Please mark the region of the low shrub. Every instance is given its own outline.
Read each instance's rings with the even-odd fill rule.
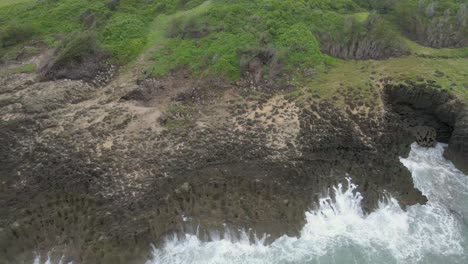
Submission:
[[[125,64],[137,56],[145,46],[147,39],[146,39],[148,28],[143,21],[138,18],[138,16],[126,14],[118,13],[111,18],[103,29],[101,34],[104,47],[111,52],[115,59],[115,62],[121,64]]]
[[[279,36],[277,43],[278,47],[285,52],[285,55],[289,64],[293,67],[308,68],[320,65],[323,61],[324,57],[320,49],[320,45],[308,26],[302,23],[298,23],[288,28],[285,28]]]
[[[63,41],[63,42],[57,49],[50,61],[42,68],[41,73],[45,79],[59,79],[64,78],[75,79],[92,80],[105,62],[107,56],[105,50],[98,44],[96,33],[92,31],[85,31],[83,32],[73,33]]]
[[[170,24],[167,29],[166,36],[170,38],[180,37],[181,38],[199,38],[207,36],[211,31],[211,29],[207,22],[202,20],[198,17],[190,17],[186,18],[184,17],[172,19]]]
[[[99,55],[104,53],[102,49],[98,44],[95,32],[91,31],[83,31],[85,32],[74,33],[64,41],[61,47],[59,47],[57,54],[54,61],[54,65],[63,65],[69,62],[74,61],[79,61],[86,57]]]
[[[35,32],[34,28],[30,25],[24,24],[13,24],[6,27],[2,30],[0,30],[0,47],[4,48],[16,45],[24,42],[32,38]]]

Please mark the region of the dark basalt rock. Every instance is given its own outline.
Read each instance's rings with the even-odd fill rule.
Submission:
[[[416,24],[412,27],[408,29],[407,35],[422,45],[429,46],[435,48],[459,48],[468,46],[468,39],[467,35],[468,27],[466,23],[454,23],[450,17],[437,17],[426,23]]]
[[[446,158],[450,159],[456,166],[466,174],[468,174],[468,110],[466,107],[456,121],[455,127],[449,142],[449,146],[444,154]]]
[[[328,54],[332,56],[344,59],[384,59],[392,57],[397,57],[409,54],[409,53],[406,49],[402,47],[390,46],[387,41],[375,39],[370,36],[364,36],[366,37],[356,38],[352,40],[347,43],[339,42],[326,42],[323,46],[323,50]]]
[[[396,57],[406,55],[410,53],[407,47],[394,39],[398,36],[388,28],[381,16],[371,15],[367,21],[362,24],[356,21],[347,21],[343,26],[342,33],[337,36],[330,36],[327,31],[318,33],[319,38],[324,52],[332,56],[347,59],[384,59],[392,57]]]
[[[233,107],[228,120],[203,126],[187,124],[160,132],[141,129],[136,133],[126,133],[133,118],[126,109],[95,106],[77,111],[75,105],[70,118],[65,108],[69,102],[80,102],[86,98],[75,92],[52,108],[35,107],[33,112],[24,107],[12,108],[14,104],[29,102],[24,98],[2,102],[1,113],[22,113],[22,120],[0,120],[0,263],[29,262],[18,259],[23,253],[66,245],[65,256],[78,263],[140,263],[147,258],[151,243],[161,242],[166,235],[190,232],[198,225],[201,239],[211,239],[208,230],[224,230],[223,223],[233,228],[252,228],[254,233],[271,233],[270,240],[282,235],[296,236],[304,223],[304,212],[316,206],[319,198],[327,194],[330,187],[339,183],[346,183],[346,177],[351,177],[363,195],[364,210],[371,213],[385,194],[391,194],[403,207],[428,201],[414,186],[410,173],[399,161],[399,156],[406,156],[415,140],[426,146],[432,146],[436,140],[450,143],[447,155],[460,166],[466,160],[467,124],[462,104],[445,92],[437,92],[414,83],[403,86],[386,85],[386,112],[353,113],[354,107],[341,112],[332,104],[325,101],[313,102],[301,108],[287,108],[287,99],[270,111],[252,112],[268,108],[265,101]],[[160,97],[164,89],[155,92],[148,86],[126,94],[120,104],[141,104]],[[280,148],[272,146],[271,141],[280,140],[282,127],[272,120],[298,119],[296,128],[286,127],[295,136],[286,138]],[[41,105],[61,97],[54,91],[45,103],[29,100]],[[60,125],[65,131],[50,133],[46,130]],[[109,138],[115,138],[111,148],[102,145]],[[93,122],[93,112],[97,113],[99,122]],[[85,91],[91,98],[94,90],[89,88]]]
[[[421,146],[426,147],[435,147],[437,143],[437,134],[435,128],[426,126],[417,126],[411,129],[414,137],[416,138],[416,142]]]
[[[430,87],[430,85],[413,83],[408,86],[404,85],[395,86],[390,84],[385,86],[386,99],[392,110],[399,114],[401,122],[404,124],[404,128],[409,131],[414,135],[415,139],[421,146],[430,147],[434,145],[434,139],[440,142],[448,143],[448,147],[444,155],[448,158],[461,170],[468,174],[468,108],[453,96],[445,91],[439,91]]]

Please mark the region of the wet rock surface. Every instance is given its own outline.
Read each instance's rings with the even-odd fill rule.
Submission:
[[[468,108],[453,96],[446,91],[438,91],[426,83],[420,83],[418,84],[409,82],[409,84],[397,85],[388,85],[385,87],[388,101],[394,111],[399,114],[406,130],[411,131],[416,136],[416,140],[421,146],[430,147],[434,144],[434,140],[449,144],[445,154],[455,165],[458,168],[466,173],[468,172],[467,127],[468,121]]]
[[[78,81],[64,80],[39,84],[32,75],[18,75],[0,80],[0,188],[0,260],[9,263],[22,263],[31,257],[31,251],[45,252],[54,247],[76,263],[140,263],[148,257],[151,243],[159,244],[165,235],[187,232],[199,225],[200,234],[205,240],[210,238],[208,230],[222,230],[225,225],[234,229],[251,227],[254,233],[271,233],[270,240],[284,234],[297,235],[304,222],[304,212],[314,206],[332,185],[351,177],[363,194],[365,211],[372,211],[384,194],[392,194],[403,206],[426,202],[426,198],[414,188],[410,174],[399,161],[399,156],[407,155],[410,144],[420,137],[421,144],[431,145],[435,139],[450,141],[449,154],[466,162],[466,120],[459,115],[463,106],[444,93],[432,94],[423,89],[387,85],[385,89],[387,105],[370,111],[362,107],[347,106],[346,112],[326,101],[311,101],[301,107],[281,96],[251,100],[234,100],[242,88],[218,83],[195,85],[190,79],[169,77],[153,86],[152,81],[103,87],[94,86]],[[207,91],[223,91],[222,96]],[[180,94],[190,95],[179,101]],[[163,126],[160,121],[164,115],[166,121]]]
[[[464,114],[460,115],[457,119],[453,133],[449,143],[450,143],[448,148],[444,154],[447,158],[451,160],[456,166],[466,174],[468,171],[468,136],[467,138],[468,132],[468,110],[465,106]]]

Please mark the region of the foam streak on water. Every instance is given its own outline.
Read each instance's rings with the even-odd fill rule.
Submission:
[[[48,264],[52,264],[53,262],[52,263],[51,259],[49,255],[46,260],[43,262],[41,261],[41,257],[39,256],[37,257],[36,257],[33,263],[34,264],[42,264],[40,263]],[[73,262],[66,262],[64,261],[64,257],[63,257],[59,260],[58,264],[73,264]]]
[[[465,221],[468,216],[468,177],[455,169],[453,165],[442,157],[444,145],[439,144],[435,149],[426,149],[413,145],[409,158],[400,160],[412,173],[415,185],[419,189],[428,197],[429,201],[426,205],[414,205],[404,212],[399,206],[397,200],[390,198],[380,204],[376,211],[368,215],[364,214],[361,207],[362,196],[356,191],[356,186],[349,181],[332,189],[336,198],[327,197],[320,200],[320,209],[306,213],[306,224],[303,228],[299,238],[283,236],[270,245],[265,245],[262,239],[252,244],[247,237],[235,242],[225,239],[202,243],[195,235],[186,234],[185,239],[169,239],[162,249],[153,249],[153,259],[147,264],[157,264],[198,263],[202,264],[218,263],[222,264],[237,263],[299,263],[454,263],[468,263],[466,238],[468,233]]]

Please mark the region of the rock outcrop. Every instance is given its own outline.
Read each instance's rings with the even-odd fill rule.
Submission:
[[[451,160],[456,166],[466,174],[468,174],[468,109],[465,107],[462,114],[457,118],[452,136],[449,143],[449,146],[444,154],[447,158]]]
[[[422,87],[414,88],[387,85],[387,109],[375,107],[373,112],[365,106],[347,106],[345,112],[325,100],[308,100],[301,106],[280,96],[250,100],[234,101],[228,98],[211,96],[207,91],[217,90],[208,83],[198,84],[189,78],[165,78],[152,85],[153,81],[143,81],[138,84],[98,88],[82,82],[67,80],[39,84],[29,75],[19,75],[0,86],[0,155],[0,215],[0,259],[10,263],[34,249],[48,249],[63,245],[69,245],[63,251],[70,259],[86,263],[125,263],[145,259],[151,243],[159,243],[166,235],[189,232],[199,225],[199,235],[204,239],[211,239],[208,230],[223,230],[225,224],[233,229],[251,227],[253,233],[269,233],[273,239],[284,234],[297,235],[304,222],[304,211],[313,208],[329,187],[350,177],[364,196],[364,209],[369,212],[375,209],[378,202],[386,194],[392,195],[404,206],[426,202],[426,198],[413,185],[410,173],[398,160],[408,154],[410,144],[419,137],[422,144],[432,145],[434,140],[451,142],[451,154],[463,160],[459,153],[466,150],[466,133],[456,114],[461,111],[461,105],[446,93],[432,93]],[[224,89],[225,94],[235,93],[243,87],[220,86],[216,89]],[[160,110],[170,103],[174,106],[163,114]],[[191,94],[180,101],[178,94]],[[164,114],[166,120],[162,126],[159,121]]]
[[[329,42],[325,41],[323,45],[323,50],[328,54],[335,57],[346,59],[384,59],[392,57],[397,57],[409,54],[408,50],[401,46],[394,46],[389,44],[388,40],[379,40],[372,36],[368,35],[366,36],[358,36],[354,38],[347,42]]]
[[[344,24],[342,29],[334,29],[342,32],[336,36],[332,35],[328,32],[319,32],[318,35],[324,52],[332,56],[345,59],[383,59],[402,56],[410,53],[408,49],[405,45],[398,41],[398,33],[393,30],[382,17],[373,14],[364,22],[359,22],[354,18],[345,20]]]
[[[399,114],[406,129],[412,133],[419,144],[426,147],[431,147],[436,141],[448,143],[448,147],[445,154],[459,169],[468,174],[468,137],[468,108],[456,98],[446,91],[439,91],[431,86],[434,82],[418,83],[409,82],[404,85],[386,85],[387,102],[392,106],[393,111]]]
[[[462,24],[454,23],[453,18],[449,17],[439,17],[431,20],[425,24],[416,24],[408,31],[408,35],[413,39],[419,43],[423,45],[435,48],[457,48],[464,47],[468,46],[468,23]]]
[[[460,2],[455,10],[449,8],[445,9],[441,9],[437,2],[426,2],[421,0],[419,2],[418,9],[411,14],[402,15],[401,25],[408,37],[423,45],[435,48],[458,48],[468,46],[468,4]],[[403,12],[407,12],[407,10],[403,8]]]

